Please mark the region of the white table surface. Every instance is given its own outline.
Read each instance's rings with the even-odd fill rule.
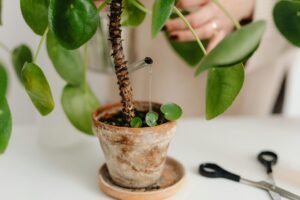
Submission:
[[[229,170],[253,180],[261,180],[267,178],[264,169],[256,160],[257,153],[262,150],[269,149],[276,151],[279,155],[279,162],[275,169],[275,178],[278,184],[292,192],[300,194],[300,119],[292,119],[274,118],[270,119],[232,118],[226,118],[209,122],[199,119],[185,119],[180,121],[177,133],[171,145],[169,154],[182,162],[185,166],[188,174],[186,184],[178,194],[171,198],[175,200],[236,200],[266,200],[270,198],[266,192],[237,183],[221,179],[210,179],[202,177],[197,173],[198,165],[205,161],[215,162]],[[46,145],[41,138],[42,132],[33,126],[22,126],[14,128],[9,148],[5,154],[0,157],[0,200],[91,200],[110,199],[98,190],[96,176],[98,168],[104,161],[97,138],[80,135],[73,135],[81,139],[66,146]]]

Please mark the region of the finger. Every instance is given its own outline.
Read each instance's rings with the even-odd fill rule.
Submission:
[[[197,35],[200,39],[207,39],[212,38],[214,34],[216,31],[217,30],[213,27],[211,22],[209,22],[205,24],[204,25],[199,27],[195,29],[195,31]],[[194,41],[195,39],[193,35],[190,31],[191,30],[181,30],[179,31],[174,31],[170,33],[171,38],[175,40],[182,41]]]
[[[207,47],[207,51],[209,52],[213,50],[226,36],[226,35],[225,31],[221,30],[219,31],[217,31],[214,35],[209,42],[208,46]]]
[[[208,2],[210,0],[180,0],[176,6],[176,7],[181,8],[191,8],[193,7],[202,5]]]
[[[213,8],[213,4],[207,4],[196,11],[186,16],[187,21],[190,23],[193,28],[196,28],[206,23],[211,20],[214,16]],[[184,22],[179,18],[175,18],[177,19],[170,20],[166,23],[166,27],[167,31],[183,30],[187,29],[187,27]]]

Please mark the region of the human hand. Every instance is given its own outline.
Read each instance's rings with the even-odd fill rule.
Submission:
[[[180,9],[190,9],[194,8],[194,11],[189,14],[186,17],[200,39],[209,39],[209,43],[206,51],[210,51],[221,41],[234,29],[234,25],[215,3],[211,0],[180,0],[177,6]],[[251,18],[254,8],[254,0],[220,0],[220,3],[239,21],[246,19]],[[180,18],[175,18],[177,19],[169,20],[166,24],[166,29],[170,34],[172,39],[180,41],[190,41],[195,40],[192,34],[188,29],[184,23]]]

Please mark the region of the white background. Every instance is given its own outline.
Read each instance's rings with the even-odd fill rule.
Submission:
[[[11,49],[12,49],[22,43],[29,45],[33,51],[36,49],[40,38],[33,33],[25,23],[22,17],[19,6],[19,1],[4,0],[3,18],[4,26],[0,27],[0,40],[4,43]],[[6,52],[0,49],[0,59],[9,69],[11,81],[10,80],[9,100],[13,114],[15,124],[26,123],[31,123],[37,120],[39,115],[32,105],[29,99],[20,85],[12,69],[10,57]],[[295,60],[294,64],[290,73],[290,78],[288,82],[288,89],[285,110],[285,114],[289,116],[300,116],[300,66],[300,54],[299,56],[299,60]],[[44,48],[43,49],[38,60],[38,64],[43,68],[48,78],[53,91],[57,106],[52,116],[61,115],[61,109],[59,103],[59,98],[61,90],[64,84],[53,69],[46,52]],[[105,93],[105,88],[104,78],[100,76],[91,76],[92,87],[97,88],[95,91],[100,96],[101,92]]]

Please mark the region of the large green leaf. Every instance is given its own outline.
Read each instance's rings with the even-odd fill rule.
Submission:
[[[189,66],[193,67],[197,65],[203,57],[204,56],[203,52],[200,48],[197,42],[192,41],[184,42],[173,40],[166,34],[166,37],[169,43],[173,49]],[[203,44],[206,46],[208,42],[206,40],[201,42],[205,43]]]
[[[74,49],[78,48],[88,41],[96,32],[99,21],[99,15],[97,9],[92,0],[51,0],[50,4],[49,13],[49,22],[50,28],[55,35],[57,39],[61,45],[68,49]]]
[[[144,7],[144,5],[140,2],[137,0],[123,0],[123,10],[121,20],[122,18],[122,22],[121,22],[123,26],[127,26],[134,27],[138,26],[144,21],[146,14],[145,12],[138,8],[137,7],[135,4],[140,5],[138,6]]]
[[[0,103],[4,101],[6,94],[8,82],[8,78],[7,73],[3,65],[0,62]]]
[[[278,2],[274,8],[273,12],[275,23],[281,33],[286,37],[288,41],[297,46],[300,47],[300,1],[298,0],[283,0]]]
[[[0,154],[4,153],[5,149],[6,150],[10,137],[12,129],[12,119],[10,110],[8,104],[6,100],[5,100],[1,103],[0,104]]]
[[[35,33],[39,35],[43,35],[48,25],[48,9],[50,0],[21,0],[21,9],[23,17],[26,22],[29,26]]]
[[[71,123],[79,130],[87,134],[93,135],[92,128],[92,112],[94,112],[100,105],[99,101],[97,99],[90,89],[89,86],[77,86],[67,85],[64,89],[62,95],[61,100],[64,111]]]
[[[47,37],[47,46],[48,54],[55,68],[58,73],[64,80],[73,85],[79,85],[83,83],[84,81],[84,72],[83,61],[80,54],[79,50],[68,50],[63,47],[59,44],[55,38],[55,37],[51,31],[49,31]]]
[[[35,64],[31,63],[26,63],[23,68],[22,73],[22,77],[23,83],[28,94],[31,99],[31,100],[35,106],[42,115],[46,115],[50,113],[53,110],[54,106],[54,102],[49,84],[43,72],[40,68],[40,67]]]
[[[243,64],[237,64],[233,66],[225,68],[214,68],[209,70],[207,83],[206,94],[206,119],[212,119],[216,117],[226,111],[232,104],[238,95],[243,85],[244,81],[244,68]]]
[[[227,37],[222,41],[206,56],[202,59],[198,68],[195,75],[199,75],[202,72],[208,69],[216,67],[225,67],[233,65],[244,61],[251,55],[255,52],[259,45],[265,29],[266,25],[265,21],[260,20],[253,23],[249,25],[243,27],[239,30],[233,33]]]
[[[155,0],[152,11],[152,37],[155,37],[160,31],[163,27],[165,23],[169,18],[171,15],[175,2],[175,0]]]
[[[29,47],[23,44],[14,49],[11,56],[12,56],[12,61],[14,69],[20,81],[22,82],[21,76],[21,72],[25,63],[28,62],[28,63],[32,62],[33,58],[32,53]]]

